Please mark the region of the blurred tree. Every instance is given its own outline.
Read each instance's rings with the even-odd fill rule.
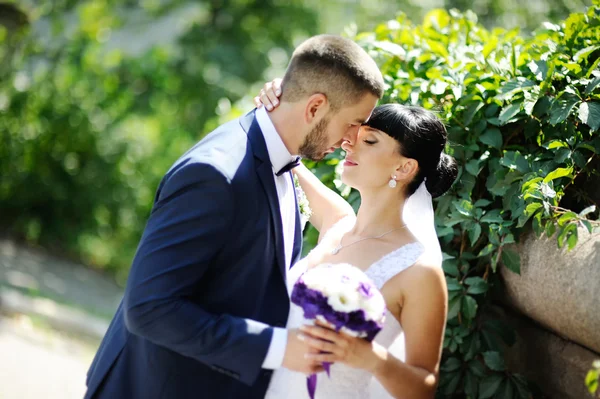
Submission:
[[[20,27],[27,24],[28,22],[27,16],[13,4],[4,3],[0,3],[0,24],[7,28],[8,31],[11,31]]]
[[[154,192],[162,175],[179,156],[219,122],[217,117],[231,112],[231,104],[247,94],[252,83],[264,80],[269,67],[284,70],[295,41],[316,32],[317,18],[298,1],[221,1],[199,2],[171,0],[134,2],[96,0],[82,2],[62,1],[24,2],[21,6],[32,22],[17,35],[0,34],[0,208],[0,226],[30,241],[80,257],[91,264],[120,270],[124,277],[151,206]]]
[[[477,14],[480,23],[489,28],[500,27],[510,29],[519,27],[526,34],[540,26],[541,22],[550,21],[557,22],[572,13],[581,11],[591,4],[591,0],[532,0],[525,2],[514,0],[407,0],[400,2],[393,2],[382,0],[329,0],[326,6],[317,0],[306,0],[308,4],[318,10],[321,22],[321,32],[338,33],[347,26],[353,24],[357,25],[357,31],[372,30],[383,21],[393,18],[401,12],[407,15],[413,20],[421,20],[429,10],[436,8],[443,8],[447,9],[456,8],[462,11],[472,10]]]

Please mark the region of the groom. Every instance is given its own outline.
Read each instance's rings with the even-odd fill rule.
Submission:
[[[174,164],[160,183],[153,208],[132,265],[124,297],[88,372],[86,398],[110,399],[263,398],[274,368],[283,367],[303,373],[318,371],[320,366],[304,358],[309,349],[294,332],[285,329],[289,308],[289,299],[286,287],[286,272],[300,255],[302,236],[290,169],[299,163],[296,154],[318,160],[346,140],[355,140],[359,126],[368,119],[383,90],[382,76],[373,60],[356,43],[336,36],[323,35],[310,38],[295,50],[284,78],[281,105],[268,116],[264,107],[220,127],[200,141]]]

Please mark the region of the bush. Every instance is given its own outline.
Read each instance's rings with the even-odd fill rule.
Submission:
[[[505,267],[516,273],[520,271],[519,254],[510,247],[532,226],[536,233],[556,237],[558,246],[572,249],[576,244],[579,224],[591,231],[598,225],[595,203],[599,202],[598,194],[589,189],[593,181],[598,182],[600,110],[600,4],[596,3],[586,13],[574,14],[561,24],[546,23],[529,38],[522,37],[517,30],[487,30],[478,24],[475,14],[438,10],[430,12],[421,25],[414,25],[404,16],[377,27],[374,32],[360,34],[356,37],[379,61],[387,86],[385,101],[420,105],[436,111],[446,120],[451,144],[447,150],[461,165],[459,180],[448,194],[436,201],[436,228],[444,251],[444,267],[449,291],[449,310],[439,391],[439,397],[500,398],[528,398],[531,394],[527,380],[505,369],[503,349],[514,342],[516,333],[493,316],[492,291],[499,286],[498,267]],[[316,170],[320,177],[339,188],[356,207],[358,196],[336,180],[337,157],[331,157]],[[307,240],[314,240],[314,230],[308,230]]]

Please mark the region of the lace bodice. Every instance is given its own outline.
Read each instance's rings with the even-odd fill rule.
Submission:
[[[316,395],[316,399],[382,399],[391,397],[379,383],[371,375],[364,371],[348,367],[341,364],[334,364],[331,368],[331,380],[324,374],[319,374]],[[409,243],[387,254],[371,265],[365,272],[373,281],[379,289],[392,277],[413,265],[423,253],[424,249],[420,243]],[[302,374],[293,372],[282,367],[274,372],[265,399],[309,399],[306,387],[306,376]],[[374,339],[377,343],[387,348],[391,353],[399,358],[404,360],[404,343],[401,326],[392,315],[388,314],[382,330]],[[294,284],[307,267],[306,257],[291,268],[288,274],[288,289],[290,292]],[[292,303],[287,325],[288,328],[296,328],[307,322],[303,317],[302,310]],[[355,220],[352,216],[341,220],[328,231],[325,237],[331,234],[341,234],[353,227]]]

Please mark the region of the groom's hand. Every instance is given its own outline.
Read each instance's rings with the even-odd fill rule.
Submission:
[[[305,355],[309,353],[317,353],[317,351],[309,346],[299,338],[299,329],[292,329],[288,331],[288,339],[282,366],[288,369],[306,374],[310,374],[320,372],[324,370],[321,363],[306,357]]]

